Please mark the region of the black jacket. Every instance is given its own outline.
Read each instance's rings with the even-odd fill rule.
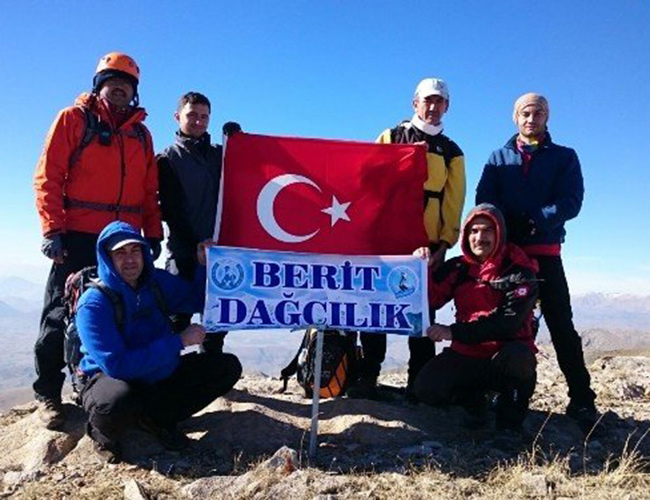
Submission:
[[[159,169],[159,186],[162,217],[169,227],[168,249],[172,259],[184,259],[195,258],[197,243],[213,236],[222,169],[222,146],[210,144],[210,136],[206,133],[199,140],[183,135],[178,131],[175,142],[156,157]]]

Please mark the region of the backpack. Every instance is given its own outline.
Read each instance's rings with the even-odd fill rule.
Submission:
[[[338,330],[328,329],[324,331],[322,365],[321,372],[320,397],[327,398],[342,396],[355,379],[359,357],[356,345],[356,338]],[[301,344],[294,358],[281,372],[283,383],[282,392],[286,391],[289,378],[296,373],[298,382],[305,392],[305,397],[312,398],[313,392],[316,351],[316,342],[318,330],[313,327],[306,330]]]
[[[113,133],[110,127],[105,123],[100,121],[94,113],[84,106],[78,106],[83,113],[85,122],[84,127],[84,131],[80,142],[70,156],[69,161],[69,167],[72,167],[79,159],[83,151],[92,141],[95,136],[98,136],[100,143],[104,144],[108,144]],[[146,152],[153,149],[147,138],[147,134],[142,124],[137,123],[133,125],[133,132],[143,146]]]
[[[65,313],[64,318],[65,323],[64,338],[64,360],[71,375],[73,391],[79,396],[86,375],[80,370],[79,365],[83,356],[81,352],[81,341],[76,324],[76,315],[78,302],[82,294],[89,288],[96,288],[109,299],[113,309],[114,319],[119,333],[123,336],[125,325],[125,308],[122,296],[107,285],[98,277],[97,266],[88,266],[68,276],[65,283],[63,301]],[[170,316],[162,292],[155,279],[152,283],[152,288],[157,305],[166,317]]]

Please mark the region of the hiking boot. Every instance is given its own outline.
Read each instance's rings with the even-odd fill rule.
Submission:
[[[192,440],[186,436],[183,432],[179,430],[177,426],[175,426],[168,428],[160,428],[157,437],[160,442],[167,450],[174,451],[181,451],[186,449],[191,445]]]
[[[495,426],[498,431],[512,431],[516,433],[523,431],[523,424],[528,412],[529,400],[520,398],[518,390],[507,390],[495,396],[495,407],[496,417]]]
[[[349,398],[356,399],[360,399],[379,400],[380,398],[377,385],[377,379],[374,377],[361,377],[358,382],[347,389],[346,393]]]
[[[522,433],[524,429],[523,428],[523,421],[519,420],[513,420],[497,416],[495,424],[496,431],[505,431],[510,432],[514,434]]]
[[[404,399],[408,404],[412,405],[416,405],[420,402],[414,391],[412,387],[407,387],[404,394]]]
[[[190,444],[193,441],[177,428],[176,424],[171,427],[163,427],[154,422],[151,418],[144,416],[138,420],[138,427],[148,433],[156,437],[165,448],[170,451],[181,451],[187,448]]]
[[[60,400],[49,399],[45,399],[39,402],[39,418],[46,428],[50,430],[60,430],[63,426],[65,422],[65,414],[63,405]]]
[[[567,416],[576,422],[585,435],[586,434],[590,433],[599,422],[600,416],[593,402],[585,404],[583,404],[571,401],[567,407],[565,412]]]
[[[467,429],[474,430],[478,430],[483,428],[487,425],[488,419],[488,413],[487,406],[483,406],[482,408],[473,408],[472,410],[465,408],[466,415],[462,423],[463,427]]]
[[[111,446],[103,445],[98,442],[93,440],[95,452],[105,463],[112,464],[120,463],[122,459],[121,451],[118,445]]]
[[[462,406],[466,413],[462,423],[463,427],[472,430],[477,430],[486,426],[488,419],[488,403],[485,395],[479,395],[475,397],[467,399],[463,402]]]

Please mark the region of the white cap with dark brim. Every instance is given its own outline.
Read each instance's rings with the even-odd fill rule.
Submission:
[[[141,245],[145,244],[143,240],[130,237],[125,237],[120,235],[116,235],[108,240],[105,246],[106,249],[111,252],[123,247],[129,244],[136,243]]]
[[[436,78],[424,78],[418,85],[415,90],[414,97],[423,99],[432,95],[439,95],[449,101],[449,91],[446,83],[442,79]]]

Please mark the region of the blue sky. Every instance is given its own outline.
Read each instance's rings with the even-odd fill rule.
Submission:
[[[0,105],[4,125],[0,140],[0,242],[0,276],[17,275],[43,282],[49,266],[39,251],[41,237],[33,200],[32,177],[47,129],[58,111],[90,87],[96,63],[103,54],[118,49],[135,57],[142,70],[140,93],[157,150],[171,143],[175,125],[172,116],[178,96],[190,89],[206,93],[213,102],[212,129],[216,136],[223,121],[238,120],[247,132],[373,141],[382,130],[413,114],[409,103],[417,81],[426,76],[444,77],[451,90],[451,107],[445,118],[445,132],[460,145],[466,154],[469,210],[482,167],[490,152],[504,143],[515,131],[511,118],[513,101],[522,93],[535,90],[549,97],[551,112],[549,128],[556,142],[576,148],[581,160],[586,184],[585,204],[578,219],[568,224],[568,240],[562,251],[573,292],[599,291],[650,294],[650,265],[644,251],[650,247],[648,188],[650,184],[647,155],[642,146],[650,135],[650,31],[650,1],[588,2],[449,1],[268,2],[263,0],[231,2],[23,2],[6,5],[0,18]]]

